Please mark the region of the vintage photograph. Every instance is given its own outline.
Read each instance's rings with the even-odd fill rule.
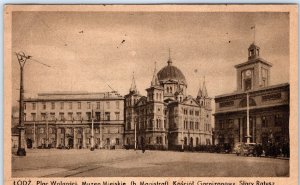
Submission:
[[[73,6],[74,10],[48,6],[44,9],[25,7],[24,11],[10,7],[10,17],[7,21],[10,45],[5,49],[9,59],[4,62],[9,67],[10,81],[6,84],[11,94],[5,94],[11,102],[5,109],[9,111],[5,141],[11,166],[11,177],[212,177],[291,177],[291,151],[298,148],[290,143],[297,142],[297,119],[291,117],[292,110],[290,106],[298,92],[292,92],[291,79],[297,80],[297,76],[292,77],[291,70],[297,68],[291,57],[291,32],[291,13],[286,11],[200,11],[196,9],[191,11],[182,11],[178,6],[150,11],[145,7],[140,9],[122,5],[120,10],[109,11],[115,6],[93,5],[103,7],[92,11],[82,11],[83,6]]]

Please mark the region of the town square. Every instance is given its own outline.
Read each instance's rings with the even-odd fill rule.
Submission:
[[[253,177],[257,176],[264,177],[277,177],[275,176],[285,177],[289,176],[289,160],[285,158],[244,157],[231,154],[205,153],[189,152],[159,151],[155,151],[151,150],[144,153],[140,150],[96,150],[92,151],[84,149],[78,150],[72,149],[68,150],[48,149],[41,149],[39,150],[27,150],[27,156],[21,158],[13,155],[12,164],[12,171],[13,177]],[[34,159],[34,163],[30,162]]]

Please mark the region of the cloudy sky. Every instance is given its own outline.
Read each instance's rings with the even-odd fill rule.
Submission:
[[[93,92],[106,91],[111,91],[107,84],[124,95],[128,92],[131,83],[132,73],[134,72],[138,89],[141,94],[146,94],[145,88],[149,87],[153,72],[155,61],[159,70],[167,64],[169,47],[174,65],[181,69],[188,82],[188,94],[196,95],[203,76],[205,75],[208,92],[211,97],[225,93],[233,92],[236,88],[236,74],[234,65],[247,61],[247,49],[253,41],[253,31],[250,27],[256,25],[256,44],[260,46],[262,57],[273,64],[271,75],[271,84],[289,82],[289,15],[285,13],[199,13],[187,12],[183,13],[169,12],[156,13],[144,12],[83,12],[79,13],[71,12],[14,12],[12,22],[12,36],[13,52],[23,51],[37,60],[51,66],[50,68],[29,60],[25,68],[24,84],[26,97],[35,96],[38,92],[59,91],[89,91]],[[12,62],[13,70],[13,104],[17,104],[19,84],[19,66],[14,53]]]

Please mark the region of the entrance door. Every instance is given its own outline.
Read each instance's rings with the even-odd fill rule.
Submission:
[[[32,140],[31,139],[27,139],[26,144],[27,142],[27,148],[32,148]]]
[[[68,141],[68,146],[69,148],[73,148],[73,138],[69,138]]]

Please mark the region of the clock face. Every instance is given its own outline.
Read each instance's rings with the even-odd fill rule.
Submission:
[[[246,72],[246,76],[251,76],[252,72],[251,70],[247,70]]]

